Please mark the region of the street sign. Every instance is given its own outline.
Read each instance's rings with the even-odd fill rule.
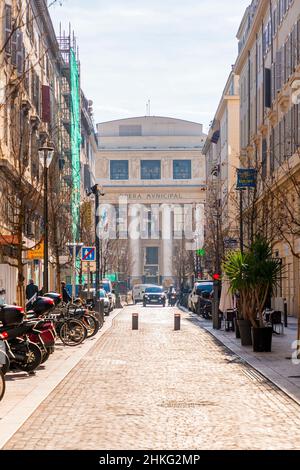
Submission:
[[[87,262],[95,262],[96,258],[96,248],[94,247],[83,247],[82,250],[82,261]]]
[[[74,245],[76,249],[76,258],[77,258],[81,250],[82,246],[82,244],[75,244],[77,245],[71,244],[67,244],[71,257],[73,257],[74,249]]]
[[[240,242],[236,239],[232,238],[225,238],[224,241],[225,248],[237,248],[237,247],[239,243]]]
[[[257,170],[255,169],[237,169],[237,189],[250,188],[255,188],[257,183]]]
[[[196,250],[198,251],[196,252],[198,256],[203,257],[204,257],[206,253],[204,249],[198,249],[200,250]]]
[[[27,259],[32,260],[36,260],[45,258],[44,257],[44,241],[42,240],[35,248],[28,251],[27,254]]]

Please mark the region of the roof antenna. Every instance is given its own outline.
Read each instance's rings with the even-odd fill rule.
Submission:
[[[146,116],[150,117],[151,113],[151,101],[150,98],[147,102],[146,107]]]

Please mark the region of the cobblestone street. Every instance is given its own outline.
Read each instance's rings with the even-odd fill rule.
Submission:
[[[115,319],[112,327],[37,409],[6,445],[5,449],[161,449],[300,449],[300,407],[251,368],[239,362],[236,357],[221,346],[187,314],[182,314],[182,330],[175,333],[173,316],[176,309],[155,307],[150,308],[127,307]],[[140,312],[140,331],[131,331],[131,312]]]

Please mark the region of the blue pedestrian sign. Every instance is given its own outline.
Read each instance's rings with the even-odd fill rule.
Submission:
[[[82,261],[87,262],[95,262],[96,258],[96,248],[94,247],[83,247],[82,250]]]

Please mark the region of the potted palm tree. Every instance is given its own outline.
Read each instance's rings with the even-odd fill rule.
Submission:
[[[239,251],[235,251],[228,254],[223,266],[223,270],[229,279],[231,292],[236,295],[238,311],[237,321],[237,325],[240,335],[242,346],[252,346],[251,326],[252,306],[250,301],[251,295],[251,286],[249,276],[249,269],[248,269],[250,260],[249,253],[243,253]]]
[[[258,236],[249,249],[244,253],[238,252],[230,253],[224,263],[224,270],[229,279],[231,286],[232,292],[238,292],[239,302],[239,311],[243,318],[239,322],[239,326],[243,345],[250,344],[252,339],[254,352],[266,352],[271,351],[272,335],[272,327],[269,327],[265,322],[263,314],[268,296],[269,294],[274,292],[279,280],[281,272],[281,265],[280,260],[272,258],[272,250],[270,244],[265,238]],[[251,331],[251,341],[249,336]]]

